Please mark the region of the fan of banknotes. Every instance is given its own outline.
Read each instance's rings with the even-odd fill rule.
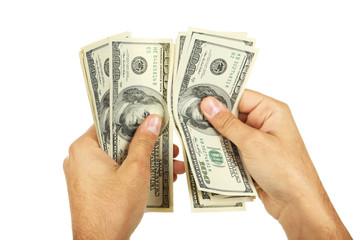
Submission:
[[[191,206],[193,212],[245,210],[245,202],[252,201],[257,195],[253,182],[242,162],[241,153],[233,143],[218,133],[202,115],[199,106],[202,99],[208,96],[213,96],[224,104],[233,114],[237,115],[237,107],[256,57],[255,40],[247,37],[247,33],[233,32],[218,32],[191,28],[186,32],[179,33],[174,46],[172,39],[142,39],[134,38],[127,32],[104,39],[84,47],[79,52],[88,95],[100,146],[120,165],[127,155],[130,142],[138,126],[149,114],[157,114],[163,118],[163,122],[160,134],[151,155],[151,171],[150,190],[146,211],[155,212],[173,212],[173,163],[172,158],[173,126],[182,143]]]

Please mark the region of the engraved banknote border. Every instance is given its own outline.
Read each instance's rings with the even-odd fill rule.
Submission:
[[[186,68],[181,70],[182,71],[178,70],[177,83],[178,92],[173,94],[177,99],[186,89],[189,83],[190,77],[185,75],[186,71],[189,66],[186,63]],[[229,44],[226,46],[232,46],[231,48],[237,51],[249,52],[252,57],[256,55],[257,51],[256,49],[248,47],[243,44],[238,44],[233,41],[221,41],[221,46],[225,46],[222,44]],[[206,188],[202,177],[196,178],[196,182],[201,190],[225,194],[232,194],[240,191],[225,191],[222,189],[212,189]],[[237,104],[244,89],[244,86],[248,77],[248,74],[244,74],[244,78],[238,78],[238,83],[234,85],[240,85],[240,91],[237,91],[240,95],[237,95],[237,99],[234,99],[235,95],[231,96],[233,101],[231,102]],[[208,42],[216,45],[219,40],[215,38],[203,36],[199,36],[195,33],[192,45],[195,45],[195,40],[198,45],[204,43],[206,39],[215,40]],[[183,57],[181,65],[184,66],[186,62],[186,59],[190,58],[191,55],[195,53],[196,49],[193,48],[191,51],[187,51],[186,57]],[[180,118],[178,113],[176,105],[174,109],[177,115],[176,123],[181,126],[182,130],[184,130],[184,123],[178,122]],[[244,182],[248,182],[247,180],[251,181],[250,182],[251,189],[255,189],[252,182],[249,178],[249,174],[245,174],[247,175],[243,176]],[[250,190],[248,188],[248,184],[245,185],[245,187],[248,195],[250,193],[253,195],[257,195],[256,191]],[[191,147],[189,143],[186,143],[187,147]],[[184,74],[183,79],[179,74]],[[185,134],[184,131],[181,131],[181,134]],[[192,155],[187,150],[187,154]],[[233,114],[235,109],[232,109]],[[179,84],[185,82],[185,84]],[[192,164],[195,161],[191,161]],[[186,136],[182,136],[186,138]]]
[[[163,185],[163,196],[162,203],[156,206],[148,205],[146,210],[147,212],[156,211],[173,211],[173,177],[172,173],[173,169],[172,159],[172,146],[170,146],[170,140],[172,128],[169,121],[163,132],[164,133],[160,136],[162,139],[162,155],[171,157],[166,161],[162,161],[163,176],[162,176],[164,180]],[[112,74],[114,74],[116,69],[113,68],[121,66],[113,66],[114,58],[118,59],[120,63],[120,52],[113,51],[116,46],[115,44],[129,43],[134,44],[138,43],[139,44],[148,43],[157,44],[161,45],[164,50],[163,52],[164,70],[163,68],[162,78],[163,90],[162,95],[165,102],[167,101],[168,87],[168,81],[173,79],[171,74],[170,76],[170,72],[172,68],[173,61],[171,61],[173,56],[172,45],[172,40],[168,39],[120,39],[122,40],[110,39],[112,55],[111,63],[112,69]],[[114,76],[112,76],[113,81],[112,84],[112,95],[111,99],[116,99],[118,91],[117,86],[118,86],[117,81],[120,79],[114,79]],[[113,149],[117,150],[116,149],[116,137],[113,133]],[[165,67],[166,62],[166,58],[168,58],[169,69],[167,71]],[[113,150],[113,156],[117,155]],[[113,132],[114,134],[114,127]]]

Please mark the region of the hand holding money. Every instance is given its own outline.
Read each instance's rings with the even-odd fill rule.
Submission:
[[[300,236],[305,239],[323,239],[325,231],[331,236],[336,236],[335,239],[347,239],[351,238],[336,212],[321,182],[300,135],[289,108],[286,104],[254,91],[246,90],[238,106],[239,114],[239,119],[235,117],[223,104],[213,97],[205,98],[201,104],[202,113],[220,133],[232,141],[241,151],[245,165],[253,178],[259,186],[258,191],[259,196],[269,214],[279,221],[283,227],[289,239],[296,239]],[[330,225],[331,231],[327,230]]]
[[[240,152],[233,143],[219,134],[201,113],[199,107],[201,100],[208,96],[212,96],[222,102],[233,114],[237,114],[237,107],[257,54],[257,49],[253,47],[255,41],[249,38],[243,33],[222,33],[190,28],[188,32],[179,34],[176,45],[174,71],[175,75],[172,87],[170,104],[177,132],[181,138],[186,154],[185,159],[188,181],[188,185],[192,211],[196,212],[211,211],[237,211],[245,209],[245,202],[252,201],[256,196],[256,191],[253,182],[242,161]]]
[[[69,155],[64,162],[64,170],[67,182],[72,219],[74,239],[128,239],[139,223],[144,213],[149,192],[150,174],[150,156],[158,136],[161,124],[161,117],[154,115],[149,115],[138,128],[129,147],[129,153],[124,163],[120,166],[108,155],[100,147],[97,138],[94,126],[72,144],[69,151]]]
[[[150,165],[151,175],[149,188],[150,190],[147,205],[147,211],[172,211],[173,204],[172,193],[173,176],[172,145],[172,125],[169,121],[169,116],[166,104],[168,83],[171,79],[172,61],[172,45],[171,40],[161,39],[130,39],[130,33],[123,33],[97,42],[84,47],[80,52],[80,58],[97,133],[100,145],[118,164],[122,164],[129,152],[129,146],[136,130],[145,118],[151,114],[158,114],[162,119],[162,127],[151,155]]]
[[[73,144],[64,163],[64,170],[66,174],[75,236],[107,238],[111,236],[128,238],[140,220],[145,206],[147,211],[172,211],[172,137],[172,123],[181,140],[183,149],[192,211],[229,211],[245,209],[245,202],[252,201],[258,193],[268,212],[281,223],[289,238],[321,239],[325,236],[336,239],[347,239],[351,238],[332,205],[322,185],[295,124],[287,105],[259,93],[247,90],[242,98],[247,80],[257,54],[254,40],[247,38],[245,33],[222,33],[190,28],[188,32],[179,34],[174,54],[171,40],[157,39],[129,39],[130,33],[121,34],[84,47],[80,53],[88,94],[96,128],[96,135],[93,128]],[[118,223],[117,231],[108,231],[107,226],[99,223],[100,216],[106,217],[106,223]],[[154,122],[153,112],[162,117],[162,127],[159,119]],[[178,170],[181,164],[173,164]],[[150,158],[150,162],[143,161]]]
[[[163,118],[163,123],[159,137],[151,156],[151,169],[150,192],[146,211],[172,211],[173,202],[172,193],[172,177],[173,163],[170,159],[172,155],[172,128],[174,124],[184,146],[187,172],[192,211],[218,211],[245,210],[245,201],[251,201],[257,196],[253,183],[242,162],[238,149],[227,139],[221,137],[199,111],[200,100],[207,96],[214,96],[226,103],[229,109],[233,109],[240,99],[257,53],[254,39],[247,38],[245,33],[223,33],[190,28],[185,35],[180,34],[176,46],[175,61],[172,41],[168,39],[138,39],[130,38],[130,33],[123,33],[97,42],[84,47],[80,53],[80,57],[91,107],[100,145],[117,163],[121,164],[127,156],[130,142],[139,124],[150,114],[157,114]],[[199,70],[195,75],[195,68]]]

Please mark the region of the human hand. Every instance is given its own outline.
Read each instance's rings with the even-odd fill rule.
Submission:
[[[185,166],[183,161],[176,160],[174,159],[173,162],[173,181],[174,183],[177,179],[177,175],[180,174],[184,174],[185,172]],[[179,153],[179,148],[178,146],[174,144],[173,147],[173,158],[177,157]]]
[[[329,239],[329,237],[339,239],[347,239],[351,238],[332,205],[321,182],[300,135],[288,106],[281,102],[251,90],[246,90],[239,104],[239,119],[234,116],[223,104],[212,97],[208,97],[203,100],[200,107],[204,115],[213,126],[223,135],[233,142],[241,151],[244,163],[253,178],[259,186],[258,194],[269,214],[279,221],[289,238],[320,239]]]
[[[128,239],[139,223],[143,215],[148,197],[150,176],[150,156],[161,126],[161,119],[155,115],[151,115],[144,120],[137,130],[131,142],[128,155],[124,163],[120,166],[108,155],[99,146],[94,126],[72,144],[69,150],[69,155],[65,160],[63,165],[68,189],[72,221],[74,239]],[[174,162],[174,179],[176,179],[176,174],[180,174],[184,172],[181,167],[181,164]],[[174,158],[180,150],[174,146]]]

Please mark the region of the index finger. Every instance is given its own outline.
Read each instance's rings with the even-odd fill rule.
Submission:
[[[245,90],[238,106],[238,111],[239,109],[240,113],[247,113],[247,114],[251,112],[263,101],[267,98],[271,98],[267,96],[255,91],[247,89],[245,89]]]

